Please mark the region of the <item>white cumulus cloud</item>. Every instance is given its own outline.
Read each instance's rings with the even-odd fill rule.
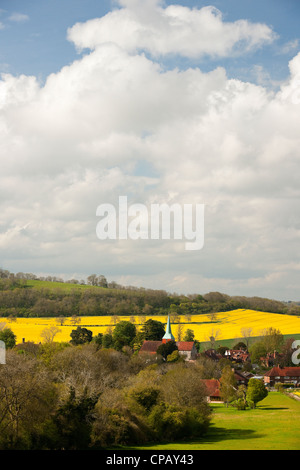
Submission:
[[[79,50],[87,48],[92,49],[107,43],[113,43],[129,52],[144,50],[155,56],[173,54],[191,58],[197,58],[207,55],[215,57],[225,57],[234,53],[241,54],[274,41],[276,35],[268,25],[259,23],[252,23],[246,20],[240,20],[233,22],[225,22],[220,11],[216,7],[206,6],[199,9],[173,5],[163,8],[158,1],[133,2],[129,1],[121,1],[123,8],[115,10],[101,18],[94,19],[83,23],[78,23],[68,30],[68,37],[76,46]]]
[[[3,75],[0,82],[0,247],[3,266],[13,271],[87,274],[98,272],[118,281],[126,279],[128,283],[188,292],[223,291],[234,294],[296,297],[296,280],[299,275],[292,266],[299,264],[299,126],[300,102],[299,97],[300,53],[290,63],[290,75],[277,93],[263,86],[229,78],[222,66],[206,73],[196,67],[165,69],[154,60],[157,54],[177,53],[191,57],[203,54],[222,55],[235,53],[242,40],[244,50],[272,41],[274,34],[269,27],[242,21],[225,24],[219,12],[211,8],[193,9],[177,6],[163,7],[160,2],[147,2],[148,14],[140,8],[141,2],[124,0],[120,8],[99,19],[76,25],[68,31],[75,46],[92,49],[73,63],[50,75],[42,86],[35,77]],[[129,203],[205,203],[205,244],[201,251],[194,253],[186,252],[182,240],[99,241],[96,236],[96,207],[103,202],[117,204],[119,195],[127,195]],[[146,49],[152,57],[144,55]]]

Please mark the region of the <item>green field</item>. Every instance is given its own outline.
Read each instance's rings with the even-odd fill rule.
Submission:
[[[143,449],[168,450],[271,450],[300,450],[300,402],[287,396],[277,392],[270,392],[268,396],[258,404],[256,409],[252,410],[238,411],[233,408],[227,408],[222,404],[212,404],[213,412],[213,418],[210,430],[206,436],[200,440],[191,442],[179,442],[161,445],[143,447]]]

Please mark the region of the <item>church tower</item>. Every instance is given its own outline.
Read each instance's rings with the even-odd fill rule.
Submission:
[[[168,317],[167,326],[165,334],[162,339],[162,343],[167,343],[169,341],[175,341],[175,337],[173,335],[171,331],[170,318],[169,314]]]

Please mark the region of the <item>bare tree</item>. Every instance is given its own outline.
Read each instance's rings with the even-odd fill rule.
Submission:
[[[75,315],[74,314],[71,318],[70,322],[71,320],[71,322],[74,326],[79,324],[80,322],[81,324],[81,318],[79,316]]]
[[[210,312],[209,311],[208,315],[210,319],[211,323],[212,322],[216,321],[217,317],[217,313],[214,311]]]
[[[177,341],[182,341],[183,333],[183,329],[184,327],[182,323],[181,325],[180,319],[178,319],[179,321],[178,320],[177,331]]]
[[[245,327],[241,329],[241,334],[244,339],[246,343],[247,349],[249,348],[250,338],[251,338],[253,333],[253,329],[250,327]]]
[[[62,330],[55,326],[50,326],[50,327],[43,329],[40,335],[44,340],[47,343],[51,343],[53,342],[56,335],[61,332],[61,331]]]
[[[215,349],[215,344],[218,338],[220,338],[221,334],[221,330],[212,328],[209,333],[208,338],[207,338],[210,343],[212,349]]]
[[[66,318],[64,316],[60,316],[56,318],[56,322],[61,326],[63,326],[64,322],[65,324]]]

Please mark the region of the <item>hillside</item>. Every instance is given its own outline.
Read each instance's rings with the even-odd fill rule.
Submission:
[[[103,275],[98,276],[94,275],[89,276],[86,281],[69,280],[65,282],[54,277],[40,278],[32,274],[20,273],[14,274],[0,269],[0,317],[53,317],[62,316],[69,317],[73,315],[88,316],[158,315],[164,316],[168,314],[186,316],[204,314],[209,314],[213,317],[215,312],[224,312],[241,309],[292,315],[300,315],[300,306],[293,302],[287,303],[265,298],[255,297],[230,296],[219,292],[212,292],[204,294],[181,295],[174,293],[169,293],[164,290],[155,290],[142,287],[122,286],[114,282],[108,283]]]

